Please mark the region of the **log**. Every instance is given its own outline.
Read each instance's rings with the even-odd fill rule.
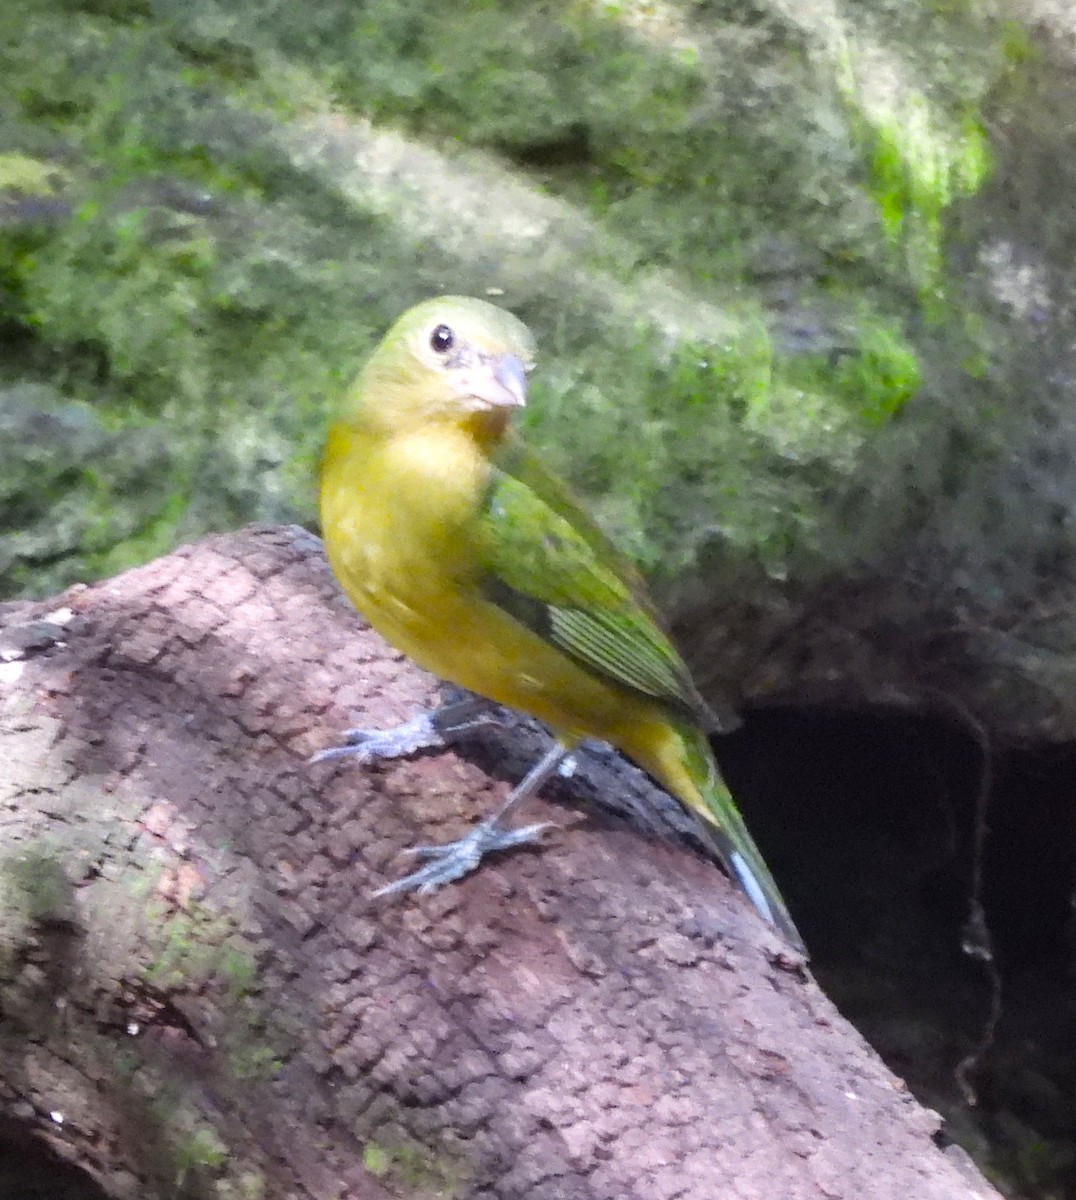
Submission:
[[[106,582],[0,610],[0,1125],[46,1145],[114,1197],[343,1198],[447,1196],[488,1200],[710,1200],[714,1197],[957,1200],[998,1196],[959,1151],[938,1148],[939,1117],[918,1105],[715,866],[676,832],[678,808],[612,754],[593,754],[526,814],[558,825],[543,848],[504,855],[431,898],[373,899],[372,890],[401,873],[403,846],[455,836],[504,793],[543,735],[525,722],[489,729],[472,746],[374,767],[305,761],[349,724],[388,724],[430,700],[435,684],[367,629],[337,590],[316,538],[301,529],[263,526],[209,538]]]

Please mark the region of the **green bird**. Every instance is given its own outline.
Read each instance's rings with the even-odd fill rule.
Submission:
[[[321,521],[329,562],[348,596],[376,631],[426,669],[488,699],[532,714],[550,726],[558,740],[496,813],[455,844],[416,850],[431,861],[387,890],[431,889],[473,870],[486,852],[536,839],[544,825],[505,831],[501,818],[552,775],[584,737],[614,744],[702,819],[715,852],[764,918],[798,948],[803,945],[781,895],[716,766],[706,734],[734,728],[737,718],[706,704],[661,624],[640,577],[578,502],[515,432],[510,418],[526,401],[526,374],[534,364],[535,344],[529,330],[513,314],[478,299],[449,296],[422,302],[399,318],[361,370],[328,437],[320,484]],[[474,714],[468,705],[421,715],[396,731],[348,731],[348,745],[323,752],[318,759],[354,752],[369,761],[439,744]]]

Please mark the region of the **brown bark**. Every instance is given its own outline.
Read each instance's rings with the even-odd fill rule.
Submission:
[[[936,1116],[916,1104],[713,866],[680,841],[657,837],[589,803],[599,794],[662,813],[669,808],[638,772],[602,757],[527,814],[559,825],[543,850],[503,856],[430,899],[372,900],[371,889],[400,872],[403,845],[455,835],[502,792],[536,736],[531,729],[493,730],[468,759],[449,752],[369,769],[346,763],[309,768],[304,759],[350,723],[387,724],[431,697],[431,682],[365,629],[335,588],[315,538],[297,529],[259,528],[206,540],[125,575],[39,605],[7,606],[0,631],[0,888],[0,1116],[46,1140],[117,1196],[457,1197],[706,1200],[716,1196],[949,1200],[997,1195],[962,1159],[935,1148]]]

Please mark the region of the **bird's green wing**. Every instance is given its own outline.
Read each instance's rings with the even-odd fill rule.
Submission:
[[[734,727],[736,718],[718,719],[700,696],[680,656],[660,627],[637,573],[573,497],[520,442],[513,442],[498,457],[479,517],[479,548],[485,593],[490,600],[588,670],[634,692],[662,701],[707,728]]]

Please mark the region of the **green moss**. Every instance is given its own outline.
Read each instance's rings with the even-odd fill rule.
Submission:
[[[857,345],[848,347],[833,361],[830,356],[811,356],[791,361],[784,370],[789,383],[817,393],[833,408],[842,407],[864,433],[872,426],[882,425],[898,412],[921,387],[921,371],[918,356],[900,330],[891,323],[865,315],[856,332]],[[818,414],[820,420],[826,421],[824,414]]]
[[[22,196],[50,196],[55,194],[61,185],[64,172],[55,164],[18,153],[0,154],[0,193],[12,193]]]
[[[149,915],[156,947],[154,956],[146,969],[146,978],[163,989],[179,987],[197,990],[209,986],[222,991],[232,1000],[238,1000],[257,989],[257,970],[254,958],[244,942],[242,932],[231,918],[191,901],[183,912],[166,913],[160,905],[153,905]]]
[[[63,851],[48,841],[39,839],[29,844],[9,850],[0,859],[0,892],[5,924],[14,921],[32,926],[72,921],[74,917],[74,887],[66,872]]]
[[[388,1174],[392,1165],[392,1156],[376,1143],[368,1142],[363,1148],[363,1166],[369,1172],[379,1178]]]
[[[193,902],[182,912],[165,914],[158,905],[151,903],[143,936],[156,948],[144,971],[145,978],[157,988],[185,992],[209,992],[217,995],[227,1016],[226,1026],[216,1034],[217,1044],[227,1064],[227,1074],[236,1082],[271,1079],[280,1069],[295,1036],[285,1030],[283,1019],[263,994],[256,957],[242,931],[231,918]]]
[[[890,246],[902,256],[902,264],[928,316],[940,320],[946,296],[945,213],[955,202],[980,190],[991,172],[992,158],[984,125],[977,111],[956,94],[949,101],[921,87],[911,76],[907,63],[892,57],[883,64],[880,53],[864,67],[857,62],[851,42],[840,45],[837,81],[848,107],[849,127],[868,155],[870,193],[876,205]]]
[[[371,1175],[407,1190],[407,1195],[446,1197],[454,1197],[465,1193],[466,1170],[458,1161],[440,1158],[429,1148],[413,1142],[398,1141],[391,1146],[369,1140],[363,1148],[363,1166]]]
[[[244,1040],[231,1045],[229,1055],[229,1067],[232,1078],[246,1083],[270,1080],[276,1077],[284,1066],[284,1060],[273,1047],[251,1041]]]
[[[1001,53],[1009,66],[1013,68],[1024,67],[1035,62],[1040,56],[1026,29],[1021,26],[1018,21],[1009,19],[1002,22],[999,41]]]
[[[181,1187],[191,1171],[203,1170],[216,1171],[227,1161],[228,1155],[227,1148],[214,1131],[206,1125],[194,1130],[176,1146],[175,1157],[177,1170],[175,1182],[177,1187]]]
[[[0,68],[9,84],[0,113],[19,175],[61,207],[0,223],[0,323],[17,333],[0,379],[47,388],[63,423],[97,422],[96,450],[58,442],[49,471],[28,471],[0,501],[0,525],[20,533],[0,539],[0,592],[42,591],[128,566],[180,540],[254,519],[314,521],[313,469],[335,396],[379,332],[408,302],[435,291],[499,288],[535,329],[543,351],[530,432],[649,569],[667,579],[706,560],[715,543],[786,575],[825,540],[830,500],[921,375],[911,334],[927,315],[966,347],[953,306],[945,307],[947,220],[957,204],[981,185],[990,164],[979,108],[993,81],[1021,58],[1017,31],[964,8],[861,6],[840,43],[826,24],[733,6],[456,5],[326,2],[298,16],[285,4],[240,11],[220,0],[154,4],[17,0],[0,11]],[[882,94],[874,42],[890,51],[898,86]],[[809,333],[782,329],[789,304]]]

